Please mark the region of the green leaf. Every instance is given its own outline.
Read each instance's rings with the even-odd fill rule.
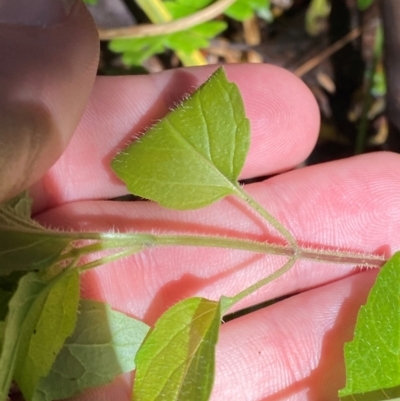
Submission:
[[[176,3],[183,5],[190,6],[198,10],[199,10],[209,5],[214,1],[212,0],[176,0]]]
[[[73,270],[63,273],[53,279],[39,295],[32,305],[25,319],[19,335],[19,346],[14,377],[21,391],[26,399],[31,399],[40,379],[48,374],[67,337],[69,337],[75,328],[79,299],[80,287],[79,274],[77,270]]]
[[[122,53],[122,59],[124,63],[131,66],[135,66],[143,64],[147,59],[168,49],[185,54],[190,58],[192,52],[209,46],[209,39],[215,36],[226,28],[225,22],[221,21],[210,21],[201,25],[205,26],[199,29],[198,26],[171,34],[162,35],[154,37],[137,38],[129,39],[120,39],[112,40],[109,45],[110,50]],[[167,13],[174,20],[188,16],[212,3],[212,0],[189,0],[175,1],[171,0],[160,3],[155,8],[159,13],[163,7]],[[149,11],[154,9],[150,6],[148,10]],[[148,4],[140,2],[142,6]]]
[[[22,332],[22,326],[35,300],[46,285],[35,273],[28,273],[20,281],[17,289],[9,304],[9,311],[4,332],[2,352],[0,358],[0,400],[3,401],[7,397],[9,388],[11,384],[17,358],[19,344]]]
[[[327,19],[329,15],[331,7],[329,0],[312,0],[306,11],[306,30],[309,35],[315,36],[319,34],[322,30],[324,25],[323,21]]]
[[[204,37],[205,38],[210,39],[214,37],[225,30],[227,27],[227,23],[224,21],[209,21],[204,23],[194,26],[196,27],[191,28],[191,32],[195,33]]]
[[[140,65],[147,59],[155,54],[162,53],[165,49],[165,44],[166,36],[154,36],[156,37],[124,39],[116,39],[109,42],[109,49],[115,52],[121,52],[123,61],[126,65],[135,66]]]
[[[253,9],[255,10],[259,10],[272,7],[271,6],[271,0],[248,0],[248,2]]]
[[[191,5],[188,5],[180,4],[174,1],[167,1],[163,3],[170,13],[173,19],[177,19],[185,17],[192,14],[197,11],[197,8]]]
[[[135,368],[134,360],[137,351],[148,331],[149,327],[143,323],[124,314],[111,310],[110,306],[104,303],[86,300],[81,300],[76,328],[72,336],[66,341],[53,366],[49,375],[40,382],[34,397],[32,401],[50,401],[70,397],[81,392],[85,389],[102,385],[109,383],[119,374],[131,371]]]
[[[173,50],[189,53],[195,50],[208,47],[210,43],[209,40],[227,28],[227,24],[223,21],[210,21],[199,25],[198,25],[188,30],[172,34],[166,37],[165,45]]]
[[[31,199],[26,191],[24,191],[18,195],[8,201],[4,204],[0,205],[0,211],[3,206],[12,209],[15,214],[16,215],[24,219],[31,220],[31,213],[33,200]]]
[[[136,361],[137,366],[133,394],[133,401],[203,401],[208,400],[212,387],[214,377],[215,355],[215,346],[217,341],[221,319],[220,303],[201,298],[190,298],[180,302],[165,312],[157,322],[137,354]]]
[[[147,133],[115,157],[112,163],[112,169],[127,185],[128,189],[135,194],[155,201],[166,207],[181,209],[201,208],[227,195],[237,193],[237,179],[242,168],[249,148],[249,122],[245,115],[244,106],[237,86],[227,80],[224,70],[220,67],[205,83],[176,109],[147,131]]]
[[[346,380],[346,387],[339,392],[341,399],[380,401],[388,399],[385,395],[390,393],[390,397],[400,397],[400,285],[400,253],[396,253],[382,268],[368,298],[366,305],[361,307],[358,317],[353,340],[345,345]]]
[[[224,14],[231,18],[239,21],[243,21],[253,17],[254,13],[253,9],[247,0],[238,0],[234,3],[224,11]]]
[[[185,53],[190,53],[195,50],[201,48],[208,47],[209,41],[205,38],[190,31],[186,31],[184,32],[180,32],[172,34],[168,37],[167,43],[167,47],[173,50],[187,52]]]
[[[0,256],[1,260],[0,271],[0,276],[9,274],[14,271],[29,271],[42,269],[49,266],[55,262],[73,239],[70,234],[47,230],[31,219],[31,200],[24,194],[19,196],[0,206]]]
[[[7,275],[14,271],[34,271],[43,269],[50,266],[58,260],[61,254],[71,242],[71,238],[67,235],[66,236],[54,234],[50,232],[46,233],[36,232],[29,232],[22,228],[17,230],[14,230],[0,227],[0,256],[1,260],[0,271],[0,275]]]
[[[260,15],[264,18],[268,20],[272,18],[270,11],[271,4],[270,0],[238,0],[229,7],[224,11],[224,14],[231,18],[239,21],[243,21],[253,17],[255,12]]]
[[[173,19],[177,19],[185,17],[190,15],[204,8],[212,3],[212,0],[194,0],[184,1],[186,0],[181,1],[179,0],[175,1],[171,0],[172,1],[165,1],[164,4],[170,13]]]
[[[371,6],[374,0],[357,0],[357,5],[360,10],[365,10]]]

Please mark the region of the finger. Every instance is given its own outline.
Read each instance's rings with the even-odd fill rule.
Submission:
[[[3,61],[0,66],[0,201],[7,199],[31,185],[43,175],[57,159],[67,145],[78,123],[90,93],[96,70],[98,55],[98,41],[95,27],[86,8],[80,0],[44,0],[38,1],[21,0],[0,2],[0,54]]]
[[[88,108],[68,149],[33,192],[37,211],[67,202],[83,199],[101,199],[115,197],[126,193],[125,187],[111,171],[109,166],[112,159],[135,135],[143,131],[158,119],[162,118],[184,95],[198,87],[215,70],[216,66],[182,69],[146,76],[98,78]],[[250,152],[241,178],[278,172],[292,167],[303,161],[313,148],[317,136],[319,121],[319,113],[314,99],[309,91],[301,81],[286,71],[273,66],[263,65],[227,65],[226,69],[228,78],[238,84],[244,99],[247,114],[250,119],[252,135]]]
[[[302,246],[308,247],[368,253],[381,252],[388,254],[400,248],[400,233],[397,224],[400,218],[400,183],[396,173],[400,167],[400,155],[387,153],[375,153],[301,169],[282,174],[264,182],[250,185],[245,188],[289,229]],[[197,295],[215,299],[222,295],[231,296],[270,274],[284,264],[284,258],[236,250],[184,247],[149,248],[134,256],[86,273],[83,285],[83,296],[109,301],[117,309],[141,318],[151,325],[170,306],[184,298]],[[136,232],[208,235],[265,241],[276,241],[276,235],[254,213],[231,196],[202,210],[180,212],[163,209],[150,202],[79,202],[67,205],[39,216],[39,221],[68,230]],[[354,273],[355,266],[301,261],[288,273],[243,301],[238,307],[244,307],[287,294],[303,291],[338,279]]]
[[[376,272],[368,271],[313,290],[308,291],[251,314],[230,322],[222,327],[221,335],[217,350],[216,382],[211,400],[256,401],[304,401],[337,400],[339,389],[345,386],[345,372],[343,352],[344,343],[352,339],[357,314],[361,305],[365,303],[370,289],[376,277]]]

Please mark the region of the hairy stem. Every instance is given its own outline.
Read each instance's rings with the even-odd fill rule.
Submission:
[[[105,264],[108,263],[130,256],[138,251],[136,247],[132,247],[131,249],[127,249],[116,253],[112,255],[100,258],[90,262],[82,265],[77,268],[80,274],[84,272]]]
[[[100,239],[98,233],[78,233],[80,239],[101,241],[97,244],[93,244],[77,249],[82,255],[105,250],[118,249],[121,251],[129,249],[132,255],[134,247],[136,252],[149,247],[160,246],[177,246],[204,247],[234,249],[266,254],[294,257],[298,259],[305,259],[313,261],[342,264],[350,264],[365,267],[380,267],[386,261],[383,257],[378,255],[349,252],[314,249],[296,246],[296,247],[277,245],[264,242],[214,236],[176,235],[131,234],[129,233],[106,233],[102,234]]]
[[[254,284],[232,297],[224,297],[222,311],[224,315],[232,306],[253,293],[262,287],[268,284],[284,274],[290,270],[293,266],[297,260],[298,256],[292,256],[283,266],[274,272],[263,279],[259,280],[258,282]]]
[[[223,13],[226,8],[233,4],[236,0],[218,0],[205,8],[195,13],[183,18],[168,22],[153,24],[143,24],[125,28],[103,29],[99,28],[99,34],[100,40],[109,40],[119,38],[137,38],[162,35],[181,31],[190,28],[199,24],[213,19]]]
[[[253,209],[265,220],[275,228],[285,239],[288,243],[290,245],[295,249],[297,248],[297,243],[295,239],[291,233],[273,216],[268,212],[238,185],[236,187],[237,191],[237,195],[249,205]]]
[[[351,264],[364,267],[380,267],[386,260],[382,257],[377,255],[314,249],[277,245],[263,242],[217,237],[172,235],[155,235],[153,245],[160,246],[184,246],[207,247],[223,248],[243,250],[252,252],[292,257],[314,261],[341,264]]]

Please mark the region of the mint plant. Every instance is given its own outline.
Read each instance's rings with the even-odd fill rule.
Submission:
[[[157,202],[162,206],[182,210],[204,207],[226,196],[235,196],[257,215],[264,224],[272,226],[285,240],[285,245],[225,237],[125,232],[115,233],[65,232],[46,229],[31,219],[31,201],[25,193],[0,206],[0,298],[3,302],[0,309],[0,401],[5,400],[12,381],[16,382],[27,401],[47,401],[68,398],[89,388],[104,385],[120,374],[136,369],[132,401],[176,400],[205,401],[210,397],[214,378],[215,352],[221,320],[235,304],[291,269],[297,260],[304,259],[379,268],[384,262],[380,256],[318,249],[302,248],[290,232],[243,189],[237,180],[246,158],[250,140],[250,128],[238,87],[227,80],[224,70],[220,68],[202,86],[139,139],[117,155],[112,162],[112,170],[125,182],[132,193]],[[165,312],[152,328],[134,318],[112,310],[108,304],[80,298],[80,273],[155,246],[198,246],[231,248],[264,254],[287,256],[284,265],[273,273],[230,297],[222,295],[216,301],[198,297],[184,299]],[[353,343],[346,346],[347,386],[339,394],[344,399],[375,401],[399,396],[400,381],[398,315],[399,290],[392,284],[398,281],[400,258],[398,253],[383,268],[366,306],[361,311]]]

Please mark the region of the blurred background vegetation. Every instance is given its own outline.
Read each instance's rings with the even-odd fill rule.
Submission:
[[[166,0],[85,0],[97,24],[102,42],[99,75],[152,73],[176,67],[220,63],[271,63],[290,70],[304,81],[315,95],[320,107],[322,122],[318,144],[306,164],[331,160],[371,151],[384,150],[400,152],[400,0]]]

